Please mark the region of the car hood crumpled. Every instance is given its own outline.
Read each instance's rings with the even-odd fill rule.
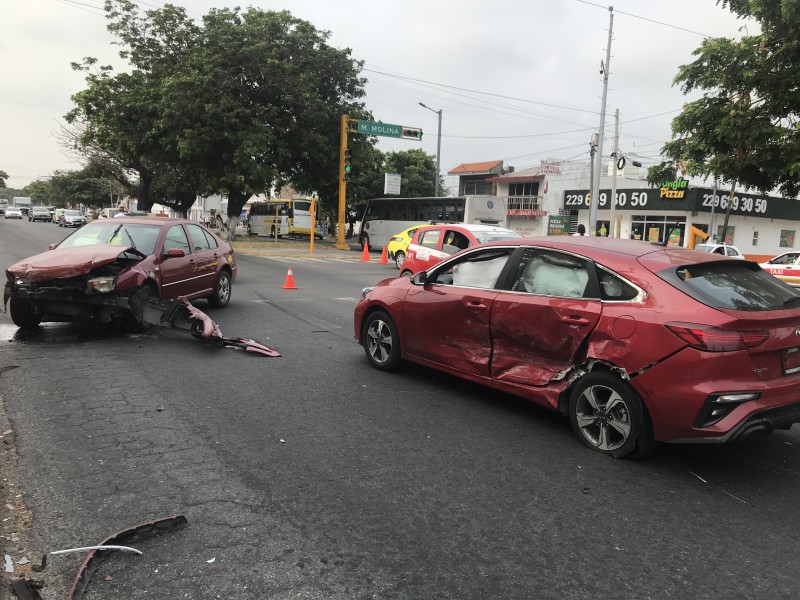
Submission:
[[[7,268],[7,274],[17,277],[25,277],[28,281],[33,282],[74,277],[86,274],[104,265],[112,263],[123,253],[132,253],[144,258],[141,252],[132,247],[126,247],[107,245],[93,245],[70,248],[57,249],[42,253],[25,259]]]

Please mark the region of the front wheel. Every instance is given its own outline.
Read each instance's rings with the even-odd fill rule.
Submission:
[[[363,249],[366,244],[368,250],[371,250],[370,241],[369,235],[365,234],[363,234],[359,239],[359,244],[362,249]]]
[[[405,270],[400,273],[400,277],[409,277],[409,279],[412,275],[412,272],[409,270]]]
[[[380,370],[391,371],[398,369],[400,361],[400,341],[396,327],[391,317],[385,311],[377,311],[369,315],[364,325],[362,340],[367,357],[372,366]]]
[[[221,308],[227,306],[230,300],[232,288],[231,275],[226,271],[221,271],[218,276],[212,295],[208,297],[209,304],[215,308]]]
[[[395,255],[395,263],[398,269],[401,269],[403,263],[405,259],[405,253],[402,251],[398,251]]]
[[[10,305],[9,310],[13,323],[23,330],[32,330],[37,328],[40,324],[42,320],[41,313],[36,304],[26,299],[15,297],[10,298]]]
[[[578,438],[588,447],[615,458],[620,458],[630,455],[642,457],[653,448],[652,430],[647,424],[644,406],[636,391],[626,382],[610,372],[602,371],[595,371],[584,376],[575,387],[570,395],[569,414],[573,429]]]

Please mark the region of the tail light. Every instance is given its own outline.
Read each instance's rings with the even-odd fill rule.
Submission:
[[[700,350],[712,352],[722,352],[748,349],[756,347],[765,342],[771,334],[767,331],[761,330],[746,331],[728,330],[712,326],[689,323],[669,322],[664,325],[668,330],[691,347]]]

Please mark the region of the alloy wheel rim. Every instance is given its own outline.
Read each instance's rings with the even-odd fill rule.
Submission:
[[[375,320],[370,325],[367,332],[368,342],[368,350],[370,355],[377,363],[382,364],[388,361],[391,354],[393,342],[392,335],[387,323],[381,320]]]
[[[623,446],[628,440],[631,430],[631,415],[626,403],[619,393],[609,387],[601,385],[587,387],[579,396],[576,408],[576,418],[578,427],[583,437],[594,447],[603,451],[613,451]]]
[[[222,302],[226,302],[230,293],[230,286],[227,277],[221,277],[219,285],[219,297]]]

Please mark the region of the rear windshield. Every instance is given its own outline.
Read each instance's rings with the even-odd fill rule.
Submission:
[[[689,265],[665,270],[656,274],[661,278],[696,300],[713,308],[746,311],[759,311],[778,310],[800,306],[800,292],[764,271],[755,263],[740,261],[724,261]]]

